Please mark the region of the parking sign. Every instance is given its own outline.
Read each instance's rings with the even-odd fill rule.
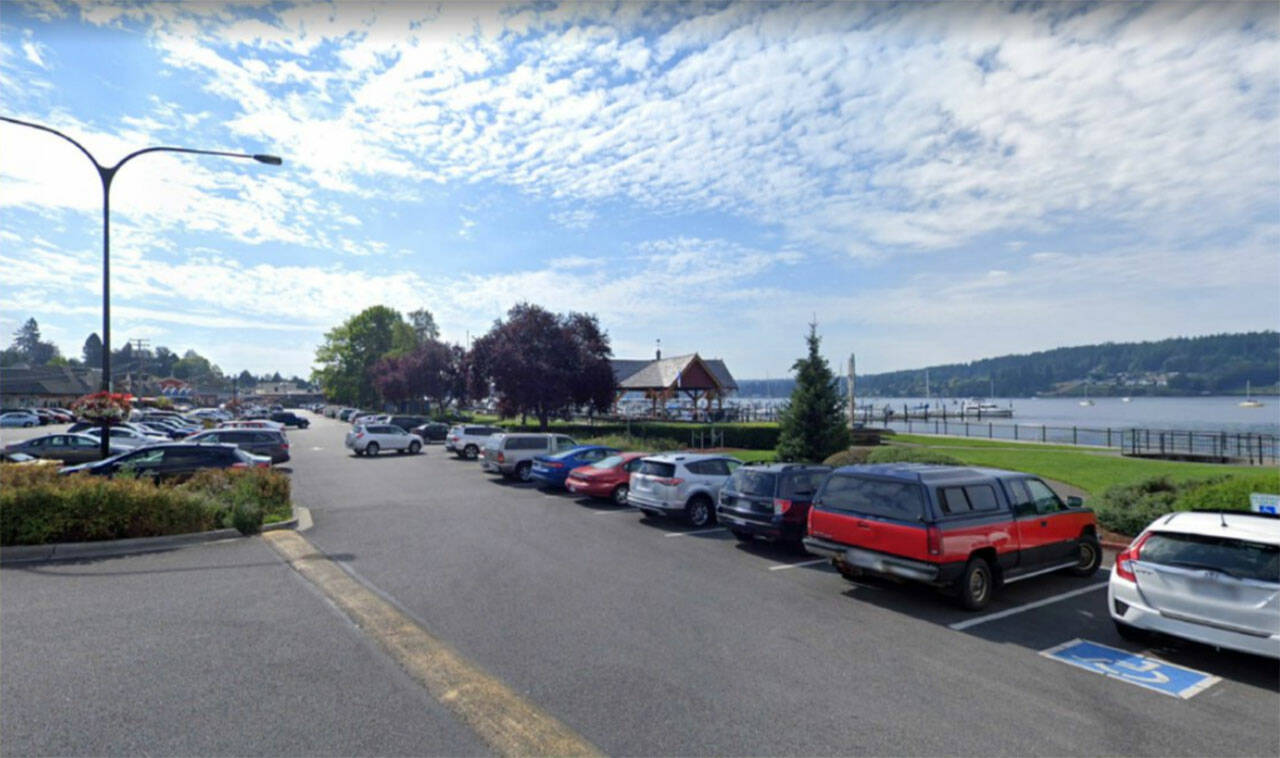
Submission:
[[[1280,513],[1280,495],[1260,493],[1251,493],[1250,498],[1251,510],[1255,512],[1275,515]]]
[[[1189,698],[1220,681],[1219,677],[1085,640],[1077,639],[1041,652],[1045,656],[1084,669],[1164,694],[1184,699]]]

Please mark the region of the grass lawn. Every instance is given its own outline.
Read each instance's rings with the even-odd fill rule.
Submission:
[[[1024,471],[1077,486],[1096,496],[1112,486],[1130,484],[1156,477],[1167,477],[1174,481],[1185,481],[1264,471],[1261,467],[1234,466],[1139,459],[1102,454],[1079,448],[930,437],[917,435],[898,435],[892,439],[897,443],[913,444],[955,457],[969,464]]]

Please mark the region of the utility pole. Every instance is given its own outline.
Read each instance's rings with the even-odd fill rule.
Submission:
[[[848,366],[847,386],[849,419],[851,431],[856,428],[855,380],[855,356],[852,352],[849,357]]]

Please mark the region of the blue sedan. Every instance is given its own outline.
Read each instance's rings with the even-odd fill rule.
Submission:
[[[554,454],[538,456],[534,458],[531,471],[532,480],[536,482],[539,487],[564,489],[568,473],[578,467],[591,464],[618,453],[617,449],[601,446],[588,445],[576,447],[569,450]]]

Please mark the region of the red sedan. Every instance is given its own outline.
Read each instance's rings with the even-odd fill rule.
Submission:
[[[641,459],[651,453],[639,452],[623,452],[603,459],[595,463],[573,469],[566,480],[566,487],[570,492],[603,498],[609,498],[619,505],[625,505],[627,501],[630,474],[639,468]]]

